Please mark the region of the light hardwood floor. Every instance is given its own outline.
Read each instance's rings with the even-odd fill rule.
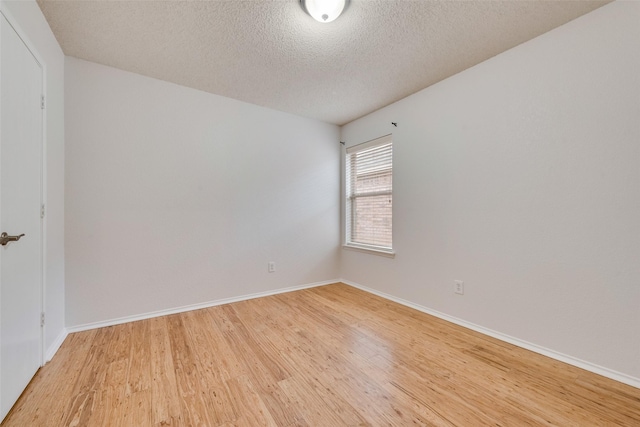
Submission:
[[[337,284],[73,334],[69,335],[52,362],[40,370],[2,426],[300,426],[480,426],[489,425],[512,426],[544,425],[571,426],[640,426],[640,390],[507,344],[342,284]]]

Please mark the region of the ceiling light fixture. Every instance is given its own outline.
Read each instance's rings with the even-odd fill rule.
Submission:
[[[323,23],[328,23],[333,21],[340,16],[348,4],[349,0],[300,0],[300,3],[303,9],[307,13],[317,21]]]

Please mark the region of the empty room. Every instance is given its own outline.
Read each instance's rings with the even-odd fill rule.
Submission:
[[[0,0],[0,403],[2,426],[552,426],[640,426],[640,2],[627,0]]]

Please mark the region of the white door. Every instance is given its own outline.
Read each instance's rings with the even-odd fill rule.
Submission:
[[[24,235],[20,239],[0,247],[0,421],[4,418],[40,366],[42,359],[42,330],[40,316],[42,309],[42,227],[40,211],[42,197],[41,190],[43,115],[41,104],[43,74],[41,66],[5,17],[0,13],[0,227],[0,233],[6,232],[10,236]]]

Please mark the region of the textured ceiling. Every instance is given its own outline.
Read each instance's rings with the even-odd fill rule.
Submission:
[[[161,1],[37,0],[65,54],[243,101],[340,125],[346,123],[422,89],[588,12],[609,2],[605,1],[532,1],[352,0],[344,14],[331,24],[320,24],[304,13],[297,0]]]

